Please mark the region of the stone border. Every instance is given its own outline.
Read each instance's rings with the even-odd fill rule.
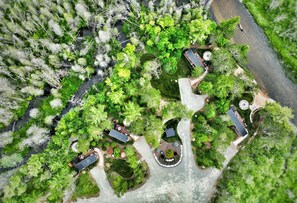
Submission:
[[[166,168],[170,168],[175,167],[181,163],[183,156],[183,145],[180,145],[181,149],[181,153],[179,161],[175,164],[173,165],[165,165],[160,163],[156,155],[155,154],[154,152],[153,155],[157,163],[161,166]]]

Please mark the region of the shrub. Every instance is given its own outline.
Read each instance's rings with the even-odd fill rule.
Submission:
[[[167,151],[166,149],[165,156],[167,159],[170,159],[174,157],[174,151],[172,149],[168,149]]]
[[[92,142],[91,140],[91,146],[94,147],[98,144],[97,143],[94,139]]]
[[[104,145],[105,148],[110,147],[110,142],[105,142]]]

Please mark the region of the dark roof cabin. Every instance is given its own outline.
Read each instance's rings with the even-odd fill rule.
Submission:
[[[125,143],[129,141],[129,137],[128,136],[117,131],[112,129],[111,131],[110,129],[109,135],[114,138],[120,141]]]
[[[238,134],[243,137],[247,135],[248,133],[248,132],[245,127],[241,121],[238,113],[231,107],[227,112],[227,114],[230,118],[235,127]]]
[[[84,169],[92,164],[96,162],[98,157],[97,154],[94,153],[92,154],[86,158],[79,162],[75,164],[74,163],[74,167],[75,167],[77,171],[80,171]]]
[[[167,138],[172,137],[176,136],[175,135],[175,132],[173,128],[170,128],[165,130],[166,136]]]
[[[203,72],[205,67],[205,66],[203,62],[203,59],[195,52],[191,49],[186,50],[184,53],[183,53],[186,58],[193,68],[199,67],[203,69]]]

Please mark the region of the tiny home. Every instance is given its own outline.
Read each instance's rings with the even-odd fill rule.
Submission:
[[[227,112],[227,114],[230,118],[232,122],[235,127],[237,134],[243,137],[247,135],[248,133],[247,129],[246,129],[244,124],[243,121],[243,120],[235,109],[231,107]]]
[[[195,68],[199,67],[203,69],[204,72],[205,69],[205,65],[202,58],[197,54],[199,53],[194,52],[193,49],[189,49],[187,50],[183,53],[183,54],[192,67]]]

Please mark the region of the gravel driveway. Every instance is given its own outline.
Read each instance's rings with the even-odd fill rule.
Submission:
[[[294,110],[295,117],[293,123],[297,126],[297,85],[293,84],[285,75],[281,64],[277,57],[276,53],[271,48],[263,31],[255,22],[253,17],[239,0],[214,0],[210,8],[211,13],[214,19],[218,22],[233,16],[241,16],[241,24],[244,29],[244,33],[237,29],[233,39],[237,44],[248,44],[250,48],[248,56],[249,60],[248,67],[253,73],[257,82],[266,90],[271,98],[279,102],[284,106],[288,106]]]
[[[97,178],[102,178],[103,180],[97,182],[103,182],[104,184],[98,184],[100,188],[100,195],[101,196],[78,202],[101,202],[108,202],[112,203],[117,202],[137,203],[154,202],[174,202],[178,203],[182,202],[187,203],[197,202],[201,203],[208,202],[218,178],[221,174],[220,170],[211,168],[206,170],[200,169],[196,166],[192,150],[190,133],[190,119],[180,120],[177,129],[178,133],[182,139],[184,154],[183,158],[180,164],[173,168],[165,168],[158,165],[155,160],[150,147],[142,136],[133,144],[137,151],[141,154],[148,165],[150,170],[150,176],[144,185],[136,190],[128,192],[120,198],[110,193],[110,186],[106,186],[106,175],[104,170],[98,171],[95,170]],[[181,94],[181,99],[186,106],[194,111],[201,109],[204,105],[205,96],[193,95],[189,79],[180,79],[179,82]],[[237,148],[230,146],[226,151],[225,155],[226,159],[224,165],[226,165],[233,156],[237,153]]]

